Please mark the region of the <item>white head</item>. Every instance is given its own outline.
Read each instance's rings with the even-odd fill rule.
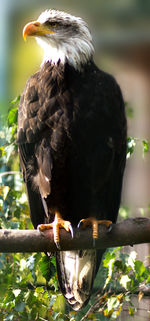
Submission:
[[[63,63],[67,62],[70,64],[76,69],[80,70],[81,66],[87,62],[93,56],[94,50],[92,42],[92,38],[87,25],[81,18],[73,16],[64,12],[59,11],[50,9],[43,12],[36,21],[33,22],[26,25],[23,32],[25,39],[27,35],[31,36],[35,36],[38,43],[44,50],[44,57],[43,62],[50,61],[53,63],[57,63],[59,59]]]

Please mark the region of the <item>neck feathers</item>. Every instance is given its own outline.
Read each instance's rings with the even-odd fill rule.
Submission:
[[[41,38],[37,38],[37,41],[39,44],[44,50],[44,56],[42,64],[49,61],[50,62],[54,64],[57,64],[59,60],[62,64],[68,63],[77,70],[79,71],[81,70],[83,65],[88,62],[92,58],[94,51],[94,50],[90,33],[88,33],[86,38],[84,39],[76,38],[68,39],[68,41],[62,41],[62,43],[57,44],[53,41],[46,42]]]

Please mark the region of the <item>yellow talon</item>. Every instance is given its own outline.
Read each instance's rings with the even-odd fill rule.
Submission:
[[[53,222],[48,224],[40,224],[38,227],[39,230],[42,231],[47,230],[52,228],[53,229],[54,241],[57,247],[60,249],[59,240],[60,242],[59,233],[59,229],[62,228],[64,228],[68,233],[70,230],[71,234],[71,235],[73,239],[73,230],[70,222],[68,221],[66,221],[62,219],[60,214],[57,211],[55,214],[55,218]]]
[[[92,227],[93,239],[97,239],[98,237],[98,225],[101,224],[105,225],[108,229],[112,223],[112,221],[108,220],[97,220],[93,217],[90,217],[85,219],[80,220],[80,221],[77,227],[80,228],[78,227],[86,228],[84,227],[89,226],[91,225]]]

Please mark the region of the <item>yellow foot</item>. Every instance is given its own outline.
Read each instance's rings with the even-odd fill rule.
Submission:
[[[80,227],[84,229],[85,228],[88,226],[92,226],[93,236],[93,240],[97,239],[98,237],[98,225],[100,225],[101,224],[106,226],[109,230],[111,229],[112,221],[106,220],[97,220],[93,217],[91,217],[84,219],[80,220],[80,221],[77,227],[80,228]]]
[[[60,249],[59,234],[59,229],[62,228],[64,228],[67,232],[71,231],[70,232],[73,239],[73,229],[70,222],[68,221],[63,220],[58,212],[56,212],[54,221],[52,223],[46,224],[39,224],[37,228],[41,231],[42,231],[53,228],[54,241],[58,249]]]

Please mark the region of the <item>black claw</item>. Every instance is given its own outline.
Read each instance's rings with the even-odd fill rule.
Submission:
[[[111,225],[109,226],[107,231],[110,232],[112,230],[113,224],[109,224]]]
[[[74,232],[71,224],[70,223],[69,228],[71,235],[72,239],[74,236]]]
[[[81,222],[83,221],[80,221],[77,226],[77,228],[80,228],[83,223]]]
[[[96,243],[96,239],[94,237],[93,239],[93,247],[95,247]]]
[[[37,230],[40,232],[42,232],[40,228],[40,223],[37,227]]]
[[[60,251],[61,249],[61,247],[59,242],[55,242],[56,246]]]

